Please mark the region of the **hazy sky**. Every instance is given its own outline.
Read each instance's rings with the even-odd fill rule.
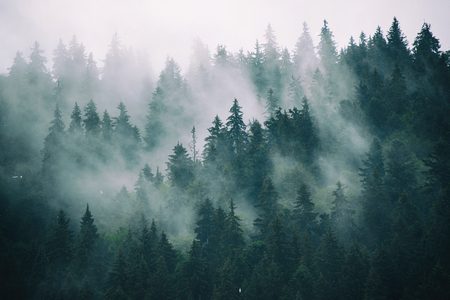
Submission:
[[[275,32],[279,44],[292,51],[295,43],[302,32],[302,23],[307,22],[316,45],[318,41],[317,36],[325,18],[334,34],[339,49],[346,46],[351,36],[358,38],[361,31],[371,36],[379,25],[385,33],[389,28],[395,15],[399,21],[402,31],[407,37],[410,47],[424,21],[430,24],[433,33],[441,41],[441,50],[450,50],[450,0],[376,0],[366,1],[362,0],[342,1],[320,0],[311,1],[297,0],[163,0],[0,0],[0,73],[5,73],[11,65],[16,52],[21,50],[28,59],[31,45],[37,40],[45,51],[45,56],[51,62],[52,52],[61,37],[66,45],[74,35],[85,45],[87,53],[93,52],[95,60],[101,65],[100,60],[104,59],[113,34],[116,30],[122,42],[127,46],[136,49],[146,49],[149,55],[151,64],[156,75],[160,72],[168,55],[174,58],[181,65],[183,73],[187,69],[193,38],[198,37],[207,45],[212,54],[219,43],[225,45],[229,51],[236,52],[242,47],[245,52],[252,50],[256,40],[262,41],[266,27],[270,23]]]

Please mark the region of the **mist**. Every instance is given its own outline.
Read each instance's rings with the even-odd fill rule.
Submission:
[[[32,30],[35,40],[24,46],[29,37],[11,41],[22,48],[11,54],[8,46],[0,55],[10,55],[6,71],[0,77],[1,175],[2,208],[11,215],[4,221],[2,237],[14,246],[27,245],[17,256],[18,263],[30,259],[33,272],[45,273],[41,280],[34,279],[23,298],[40,298],[59,293],[92,291],[94,299],[125,294],[135,299],[148,295],[158,297],[160,281],[170,277],[170,284],[179,289],[174,298],[215,299],[225,291],[227,269],[243,270],[233,290],[243,289],[244,298],[252,299],[263,284],[257,274],[274,268],[283,274],[274,288],[280,300],[306,293],[304,287],[292,287],[296,277],[312,278],[330,290],[333,275],[320,262],[327,258],[327,242],[340,249],[335,262],[346,265],[356,250],[364,259],[364,279],[369,280],[369,264],[376,265],[377,253],[385,246],[393,253],[405,233],[417,246],[427,230],[438,231],[429,221],[439,217],[430,203],[438,205],[446,183],[434,164],[446,143],[446,113],[448,98],[449,52],[444,50],[445,38],[437,40],[428,22],[416,28],[409,42],[397,17],[391,17],[385,31],[376,26],[341,39],[346,27],[334,26],[331,19],[295,25],[298,30],[285,30],[286,22],[278,22],[279,10],[274,10],[274,16],[249,37],[258,22],[227,28],[237,35],[217,42],[222,33],[208,33],[201,18],[195,24],[196,6],[154,6],[163,15],[139,25],[131,21],[124,31],[121,16],[127,20],[138,6],[146,9],[134,15],[139,21],[154,4],[133,3],[125,8],[118,2],[108,3],[112,14],[105,15],[103,24],[88,34],[88,22],[76,29],[69,18],[63,25],[80,31],[67,36],[67,28],[41,33],[49,25],[41,24]],[[16,5],[6,2],[5,10],[26,20],[30,9],[45,9],[32,2],[27,9],[23,1]],[[200,291],[185,283],[194,264],[201,264],[204,288]],[[143,286],[141,294],[117,280],[122,259],[133,284]],[[226,20],[235,5],[222,3],[223,12],[211,11],[207,18]],[[164,30],[143,37],[144,28],[160,21]],[[46,13],[59,11],[63,4],[50,4]],[[182,30],[169,20],[191,24]],[[315,298],[326,299],[314,284]],[[213,10],[209,3],[199,1],[198,5]],[[166,40],[155,39],[149,48],[151,38],[166,35]],[[405,250],[412,260],[416,250]],[[403,265],[409,275],[417,271]],[[5,34],[13,37],[19,27]],[[403,221],[410,232],[402,232]],[[243,11],[255,3],[245,3]],[[54,32],[62,35],[52,41]],[[35,228],[22,230],[35,222]],[[91,5],[107,5],[100,1]],[[108,38],[99,33],[110,32]],[[67,232],[62,239],[58,232]],[[75,9],[78,13],[86,3]]]

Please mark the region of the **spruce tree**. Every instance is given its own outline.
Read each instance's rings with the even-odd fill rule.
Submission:
[[[97,112],[97,108],[96,105],[92,99],[88,102],[88,103],[84,110],[85,114],[84,113],[85,118],[83,121],[85,128],[86,133],[86,137],[91,137],[95,138],[99,135],[101,122],[100,118]]]
[[[187,150],[179,143],[173,148],[174,154],[169,155],[169,162],[166,163],[168,172],[167,175],[168,178],[171,182],[172,186],[182,190],[186,188],[190,184],[194,178],[193,168],[193,164],[192,160],[188,157]]]
[[[349,244],[354,235],[355,226],[353,218],[355,211],[351,206],[344,193],[344,188],[339,180],[336,184],[336,190],[332,193],[334,197],[331,210],[330,217],[330,221],[336,235],[346,243]]]
[[[297,192],[297,197],[294,203],[294,207],[292,211],[292,218],[294,222],[294,226],[299,233],[306,231],[310,234],[316,229],[317,225],[317,220],[318,213],[313,212],[315,204],[311,201],[311,194],[307,185],[302,182]]]
[[[229,204],[229,208],[230,210],[225,220],[225,227],[223,233],[223,237],[224,245],[226,248],[226,257],[232,257],[235,251],[242,250],[245,246],[245,242],[243,234],[243,230],[241,227],[241,219],[235,212],[236,207],[232,198],[231,197]]]
[[[265,239],[269,235],[270,231],[269,225],[275,217],[280,209],[278,202],[278,194],[276,190],[270,177],[267,177],[264,182],[259,195],[259,202],[255,206],[259,212],[258,217],[254,220],[253,225],[257,227],[259,231],[260,238]]]

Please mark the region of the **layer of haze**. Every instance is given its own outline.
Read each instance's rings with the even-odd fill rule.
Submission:
[[[316,1],[292,0],[241,1],[233,0],[222,1],[194,0],[185,1],[175,0],[158,1],[152,0],[82,0],[78,1],[60,0],[1,0],[0,5],[0,36],[2,43],[0,50],[0,73],[6,73],[17,51],[22,51],[27,58],[32,44],[37,40],[45,51],[44,55],[51,61],[51,51],[56,48],[59,38],[67,43],[74,34],[86,47],[86,53],[92,52],[100,68],[114,32],[118,33],[124,45],[147,50],[156,77],[164,66],[166,57],[171,56],[182,67],[182,74],[187,71],[192,40],[198,36],[212,52],[218,44],[226,45],[228,51],[235,53],[241,48],[246,52],[252,50],[256,39],[262,41],[265,28],[270,23],[275,31],[279,45],[292,50],[297,38],[301,35],[303,21],[308,24],[316,46],[318,41],[318,34],[325,18],[333,32],[339,49],[346,46],[352,35],[356,40],[362,30],[368,35],[372,35],[379,25],[385,34],[390,26],[395,15],[399,21],[402,31],[406,35],[410,46],[424,22],[431,24],[433,34],[440,39],[441,49],[450,49],[450,19],[448,15],[450,8],[450,1],[441,0],[431,1],[420,0],[340,1],[320,0]]]

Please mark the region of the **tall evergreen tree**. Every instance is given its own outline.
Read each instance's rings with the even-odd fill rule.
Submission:
[[[297,197],[294,203],[294,207],[292,211],[292,216],[295,226],[296,230],[301,233],[306,231],[310,234],[316,229],[317,225],[317,220],[318,213],[313,212],[315,204],[311,201],[311,194],[307,185],[302,182],[297,192]]]
[[[270,224],[277,214],[280,209],[278,202],[278,194],[276,190],[270,177],[267,177],[264,182],[259,195],[259,202],[255,206],[259,211],[258,217],[254,220],[253,225],[258,228],[261,239],[265,239],[269,235],[270,231]]]
[[[334,199],[332,205],[330,216],[330,221],[334,230],[339,238],[344,240],[344,242],[349,243],[353,237],[355,226],[353,218],[355,211],[351,206],[351,205],[344,194],[344,188],[339,180],[336,184],[336,189],[333,193]]]
[[[226,257],[232,257],[235,251],[241,251],[245,246],[245,242],[243,234],[243,230],[241,227],[241,219],[235,212],[236,207],[232,198],[231,197],[229,204],[229,208],[230,210],[225,220],[225,227],[223,233],[223,238],[224,244],[226,248]]]
[[[68,131],[70,133],[74,133],[78,134],[78,135],[83,133],[82,121],[82,116],[81,111],[77,103],[78,102],[76,102],[73,110],[71,116],[71,122],[69,126]]]
[[[92,99],[88,102],[88,103],[84,110],[85,112],[85,118],[83,121],[85,128],[87,137],[97,137],[100,133],[100,129],[101,121],[99,116],[97,112],[97,108],[96,105]]]
[[[173,186],[182,190],[186,188],[190,184],[194,178],[193,169],[193,164],[192,160],[188,156],[187,151],[179,142],[173,149],[174,153],[175,154],[169,155],[169,162],[167,162],[167,176]]]

